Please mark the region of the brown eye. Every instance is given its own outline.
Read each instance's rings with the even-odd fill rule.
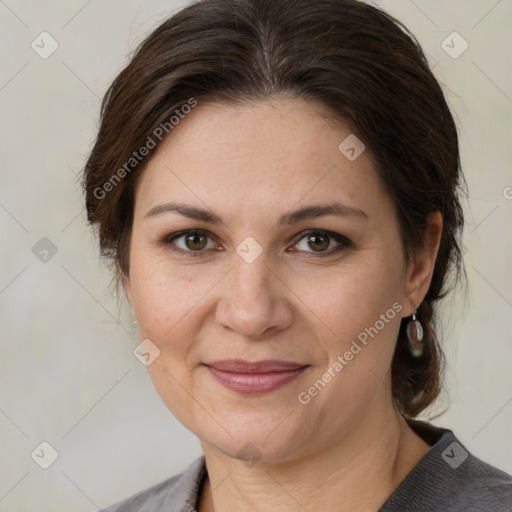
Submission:
[[[302,233],[302,237],[295,245],[299,252],[312,253],[317,253],[318,256],[329,256],[351,246],[351,241],[340,234],[322,230],[313,230]]]
[[[194,230],[189,230],[181,233],[176,233],[161,240],[160,243],[167,248],[177,253],[190,256],[199,256],[207,252],[208,249],[216,249],[216,244],[208,233],[204,231]]]
[[[202,249],[206,247],[208,237],[201,233],[193,233],[185,236],[185,245],[190,249],[194,251]]]
[[[210,252],[209,249],[222,250],[217,245],[209,232],[200,230],[189,230],[176,233],[159,240],[159,244],[167,248],[172,251],[184,256],[205,256]],[[349,240],[340,234],[322,230],[311,230],[302,233],[302,237],[294,246],[301,252],[310,254],[315,253],[319,256],[329,256],[353,245]],[[303,244],[302,248],[299,246]]]
[[[326,249],[329,245],[330,241],[328,236],[320,234],[312,234],[307,236],[309,246],[315,251],[322,251]]]

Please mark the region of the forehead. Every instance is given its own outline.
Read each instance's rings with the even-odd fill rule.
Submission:
[[[156,203],[184,197],[218,206],[234,204],[260,207],[264,203],[268,209],[278,205],[290,207],[300,201],[311,202],[342,200],[353,206],[361,206],[362,202],[377,204],[388,199],[380,186],[372,155],[368,147],[354,160],[347,158],[345,141],[353,142],[355,136],[347,126],[327,120],[320,105],[295,98],[278,98],[255,103],[229,104],[212,102],[200,103],[178,123],[164,140],[145,169],[137,188],[136,209],[152,207]]]

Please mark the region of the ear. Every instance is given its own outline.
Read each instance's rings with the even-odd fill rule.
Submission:
[[[404,316],[409,316],[419,307],[428,291],[432,279],[435,263],[439,248],[441,239],[443,224],[442,214],[438,211],[430,213],[427,218],[427,226],[425,234],[423,248],[417,251],[407,270],[404,295],[407,297],[410,308],[404,306],[404,313],[410,312]]]

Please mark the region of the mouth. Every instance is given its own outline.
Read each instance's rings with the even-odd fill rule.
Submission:
[[[250,362],[237,359],[238,360],[226,360],[213,362],[204,364],[210,373],[216,380],[227,388],[242,394],[250,395],[267,393],[277,389],[294,380],[298,377],[310,366],[292,362],[275,360],[268,360],[256,362]]]

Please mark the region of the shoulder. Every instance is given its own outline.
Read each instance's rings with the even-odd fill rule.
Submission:
[[[508,512],[512,511],[512,476],[485,462],[468,452],[467,459],[456,470],[461,470],[457,477],[452,477],[453,491],[453,500],[461,504],[460,511],[469,512],[486,512],[490,510],[494,512]]]
[[[381,512],[393,512],[413,509],[417,512],[430,512],[434,509],[438,512],[512,512],[512,476],[474,456],[457,438],[450,429],[443,429],[421,422],[409,422],[410,426],[420,435],[431,444],[431,448],[390,497],[381,509]]]
[[[187,512],[194,510],[196,502],[199,488],[205,474],[204,455],[194,461],[184,472],[173,476],[151,487],[141,491],[119,502],[101,510],[101,512],[148,512],[158,510],[173,510]]]

